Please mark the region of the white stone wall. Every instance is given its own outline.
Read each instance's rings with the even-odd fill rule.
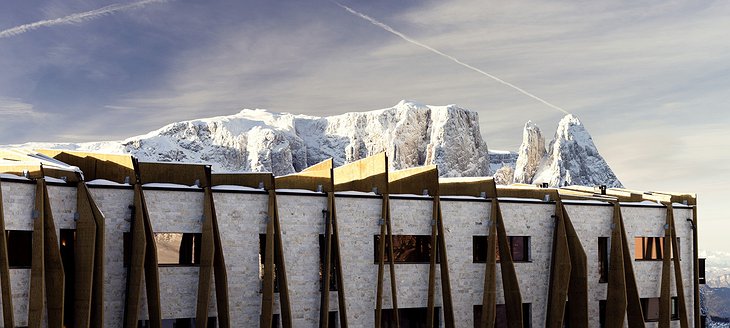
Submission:
[[[104,309],[104,327],[122,327],[124,319],[124,312],[126,296],[127,269],[124,265],[123,252],[123,234],[130,231],[132,211],[130,207],[133,203],[134,193],[131,188],[121,189],[102,188],[89,185],[91,194],[100,210],[105,216],[105,239],[104,296],[105,300]]]
[[[259,234],[265,233],[269,194],[248,191],[216,190],[214,196],[228,276],[231,323],[235,327],[258,326],[262,297],[259,258]],[[294,326],[299,327],[318,327],[320,293],[318,235],[324,233],[323,211],[327,206],[327,198],[321,193],[279,193],[278,202]],[[340,193],[336,199],[349,324],[354,327],[373,327],[378,266],[374,261],[373,237],[380,233],[381,198]],[[473,326],[473,306],[481,304],[484,268],[484,263],[472,263],[472,236],[487,235],[491,203],[485,199],[441,198],[456,326]],[[531,320],[534,328],[544,324],[554,225],[554,204],[537,201],[505,201],[500,202],[508,236],[530,236],[531,262],[515,263],[523,301],[532,304]],[[106,218],[105,275],[105,328],[122,326],[125,299],[126,269],[123,265],[123,233],[129,231],[133,189],[91,186],[91,193]],[[570,201],[565,204],[588,258],[588,287],[590,327],[598,327],[598,301],[606,298],[606,283],[599,283],[598,237],[610,237],[613,207],[603,204],[590,204]],[[199,190],[167,190],[147,188],[145,194],[154,232],[200,232],[203,212],[203,193]],[[160,278],[163,319],[194,317],[197,295],[198,267],[160,267]],[[430,235],[433,203],[429,197],[391,197],[391,215],[394,234]],[[3,180],[2,187],[6,229],[32,230],[31,214],[34,206],[35,184]],[[621,208],[633,257],[634,237],[663,237],[666,208],[648,205],[627,205]],[[399,308],[426,307],[428,287],[428,264],[396,264]],[[680,245],[682,270],[687,308],[692,322],[692,231],[687,219],[692,217],[692,209],[677,204],[674,214]],[[52,185],[49,194],[57,229],[73,229],[76,206],[76,188]],[[633,261],[641,297],[659,297],[661,261]],[[27,303],[30,269],[11,269],[16,325],[25,325],[27,321]],[[389,265],[384,270],[383,308],[391,308]],[[497,303],[504,303],[500,269],[497,265]],[[436,306],[441,307],[440,273],[437,273]],[[330,292],[330,311],[337,311],[337,292]],[[211,316],[216,316],[215,294],[213,289],[211,303]],[[147,318],[144,291],[140,319]],[[280,314],[278,294],[273,312]],[[647,323],[647,327],[655,327],[656,323]],[[672,326],[679,326],[679,321],[673,321]],[[672,297],[677,294],[672,285]]]

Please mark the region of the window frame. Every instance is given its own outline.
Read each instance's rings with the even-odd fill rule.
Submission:
[[[509,247],[512,254],[514,263],[532,263],[531,240],[532,236],[518,235],[516,236],[508,236]],[[489,236],[487,235],[472,235],[472,263],[486,263],[486,247]],[[512,251],[514,243],[518,240],[517,238],[521,238],[524,242],[523,250],[521,254],[524,260],[514,258],[514,252]],[[497,258],[495,262],[500,263],[499,247],[497,247]],[[483,247],[477,247],[477,245],[483,245]]]

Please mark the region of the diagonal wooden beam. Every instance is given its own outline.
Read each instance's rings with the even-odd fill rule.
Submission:
[[[204,190],[203,219],[202,225],[201,248],[198,285],[197,295],[196,316],[196,327],[207,328],[209,313],[211,282],[213,274],[213,265],[215,252],[215,248],[213,226],[213,206],[212,191],[209,183],[206,183]]]
[[[88,202],[92,211],[96,229],[95,251],[94,252],[94,273],[92,291],[92,296],[90,322],[90,327],[100,327],[104,326],[104,281],[105,273],[104,269],[105,265],[105,218],[103,214],[99,209],[87,187]]]
[[[664,227],[663,249],[661,250],[662,262],[660,296],[660,308],[658,326],[660,328],[666,328],[670,327],[671,315],[670,275],[671,265],[670,253],[669,251],[671,247],[671,218],[673,210],[672,209],[671,203],[666,203],[666,221]],[[660,253],[659,248],[656,253]]]
[[[631,255],[628,241],[626,235],[626,231],[621,211],[618,203],[614,204],[619,208],[618,215],[622,252],[624,278],[625,284],[626,306],[626,316],[628,320],[628,324],[629,328],[641,328],[645,327],[644,318],[640,300],[639,292],[633,268],[633,261]]]
[[[680,252],[677,241],[675,222],[672,208],[670,225],[671,237],[671,245],[672,253],[674,254],[673,261],[676,289],[679,304],[678,305],[679,309],[678,313],[681,328],[689,328],[689,323],[683,283],[680,259]],[[670,252],[666,251],[665,254],[669,257]],[[669,208],[671,208],[671,203],[669,203]]]
[[[497,230],[498,246],[500,254],[500,269],[502,274],[502,278],[507,316],[508,328],[523,328],[522,300],[518,280],[516,274],[506,231],[499,203],[497,201]]]
[[[140,304],[141,291],[144,268],[147,241],[145,229],[141,190],[141,185],[135,183],[134,190],[134,213],[131,224],[131,250],[130,263],[127,272],[127,281],[124,322],[124,327],[129,328],[136,328],[138,324],[139,316],[138,312]]]
[[[563,327],[564,314],[570,281],[571,273],[570,248],[567,234],[564,209],[561,201],[557,198],[555,209],[555,227],[552,251],[550,280],[548,290],[548,297],[546,319],[545,327],[551,327],[558,328]]]
[[[320,328],[329,328],[329,292],[331,269],[332,247],[332,223],[334,192],[328,192],[327,197],[328,207],[325,219],[325,231],[324,235],[325,253],[322,271],[321,296],[320,299]]]
[[[217,307],[218,325],[221,328],[230,328],[230,314],[227,272],[225,259],[219,226],[214,202],[211,194],[211,203],[210,205],[212,216],[213,241],[215,250],[213,260],[213,271],[215,279],[216,303]]]
[[[45,270],[44,259],[44,216],[45,204],[43,187],[45,182],[43,179],[36,180],[35,205],[32,216],[33,224],[31,275],[29,296],[28,315],[27,322],[29,328],[40,328],[42,321],[44,309]]]
[[[52,212],[51,205],[46,184],[44,179],[39,180],[42,186],[44,201],[43,203],[44,207],[43,215],[44,225],[44,257],[46,297],[47,317],[48,319],[47,324],[49,328],[61,328],[63,325],[64,309],[65,275],[60,253],[59,243]]]
[[[375,326],[377,328],[381,328],[382,316],[383,283],[386,242],[386,232],[385,217],[387,210],[387,198],[384,194],[382,202],[382,218],[380,222],[380,236],[378,248],[378,271],[377,276],[376,299]]]
[[[96,241],[96,224],[90,202],[90,197],[88,189],[84,181],[77,183],[77,208],[78,218],[76,221],[76,237],[74,263],[75,261],[75,281],[73,286],[75,290],[74,311],[74,327],[90,327],[94,281]]]
[[[435,196],[433,200],[432,210],[431,231],[431,252],[429,260],[428,296],[427,299],[427,322],[426,327],[434,327],[434,317],[435,289],[436,263],[438,247],[438,238],[437,234],[438,230],[436,223],[438,219],[438,200]]]
[[[401,327],[399,317],[400,317],[397,297],[397,283],[395,271],[395,265],[394,248],[389,201],[389,194],[384,194],[383,196],[386,204],[385,223],[387,230],[388,245],[387,250],[390,258],[389,265],[391,292],[391,300],[392,302],[394,326],[397,328]]]
[[[2,184],[0,181],[0,227],[2,231],[0,234],[0,287],[2,290],[2,300],[3,322],[5,327],[15,327],[14,318],[13,302],[11,285],[9,267],[9,262],[7,244],[7,237],[5,227],[4,213],[3,209],[4,205],[2,194]]]
[[[561,202],[562,213],[566,232],[571,265],[570,278],[568,289],[568,309],[569,313],[568,322],[569,327],[588,327],[588,283],[587,260],[586,254],[566,209],[564,204]]]
[[[293,327],[293,319],[291,313],[291,304],[288,286],[288,282],[286,268],[286,263],[283,248],[283,241],[281,228],[278,211],[278,204],[276,199],[276,195],[274,192],[274,213],[273,217],[274,225],[274,239],[275,265],[278,269],[277,279],[279,283],[279,293],[282,324],[284,328],[289,328]]]
[[[151,328],[162,328],[159,276],[157,252],[156,242],[154,236],[154,232],[151,224],[143,190],[140,187],[140,192],[144,226],[146,243],[144,261],[144,272],[148,313]]]
[[[446,245],[442,211],[440,203],[440,197],[436,195],[436,201],[438,204],[438,218],[437,222],[438,234],[438,242],[437,247],[440,257],[440,266],[441,280],[442,296],[445,326],[447,328],[451,328],[455,327],[454,319],[453,304],[451,292],[451,288]]]
[[[496,226],[498,206],[497,205],[498,199],[492,197],[490,219],[488,223],[487,252],[487,256],[485,264],[485,271],[483,288],[481,328],[494,328],[496,320],[496,265],[497,243],[497,233]]]
[[[340,246],[335,201],[336,199],[333,193],[332,204],[332,223],[333,235],[332,237],[334,241],[333,254],[338,280],[337,278],[338,300],[338,308],[339,312],[340,328],[348,328],[348,320],[346,306],[346,300],[345,296],[346,294],[344,284],[344,275],[342,267],[342,259],[340,253]]]
[[[614,211],[612,223],[611,243],[607,292],[606,319],[606,328],[622,328],[624,325],[624,320],[627,308],[626,277],[624,269],[624,259],[621,215],[619,203],[614,201]]]
[[[274,253],[274,222],[273,218],[275,214],[275,190],[269,190],[268,209],[266,221],[265,245],[263,287],[260,323],[260,328],[267,328],[272,327],[274,300],[274,286],[276,277],[274,275]]]

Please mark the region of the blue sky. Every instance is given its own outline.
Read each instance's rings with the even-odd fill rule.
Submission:
[[[86,141],[119,139],[144,133],[174,121],[234,113],[246,107],[315,115],[328,115],[390,107],[403,98],[434,105],[454,104],[480,112],[482,133],[490,148],[517,150],[526,120],[537,122],[549,138],[563,114],[486,77],[403,40],[327,1],[118,1],[7,1],[0,4],[0,144],[34,141]],[[701,247],[709,249],[728,249],[723,235],[730,227],[723,210],[725,186],[730,180],[730,37],[730,1],[615,1],[593,2],[557,1],[382,1],[342,1],[345,5],[377,19],[412,38],[506,80],[580,117],[605,157],[623,183],[633,189],[675,190],[700,193]],[[36,22],[62,18],[114,5],[127,7],[72,22],[58,22],[10,34],[1,32]]]

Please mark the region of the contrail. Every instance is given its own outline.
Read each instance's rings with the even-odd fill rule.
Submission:
[[[43,27],[65,24],[75,24],[98,18],[118,12],[133,9],[140,8],[152,3],[157,3],[164,2],[167,0],[144,0],[127,4],[114,4],[93,10],[69,15],[64,17],[48,20],[44,20],[32,23],[21,25],[0,31],[0,39],[12,37],[30,31]]]
[[[388,25],[357,11],[334,0],[329,0],[350,13],[368,21],[373,24],[391,33],[412,44],[419,46],[448,59],[460,65],[490,78],[519,92],[548,106],[569,115],[570,113],[561,107],[554,105],[543,99],[521,88],[498,77],[473,66],[463,62],[456,58],[430,46],[422,43],[405,35],[402,33],[397,31]]]

